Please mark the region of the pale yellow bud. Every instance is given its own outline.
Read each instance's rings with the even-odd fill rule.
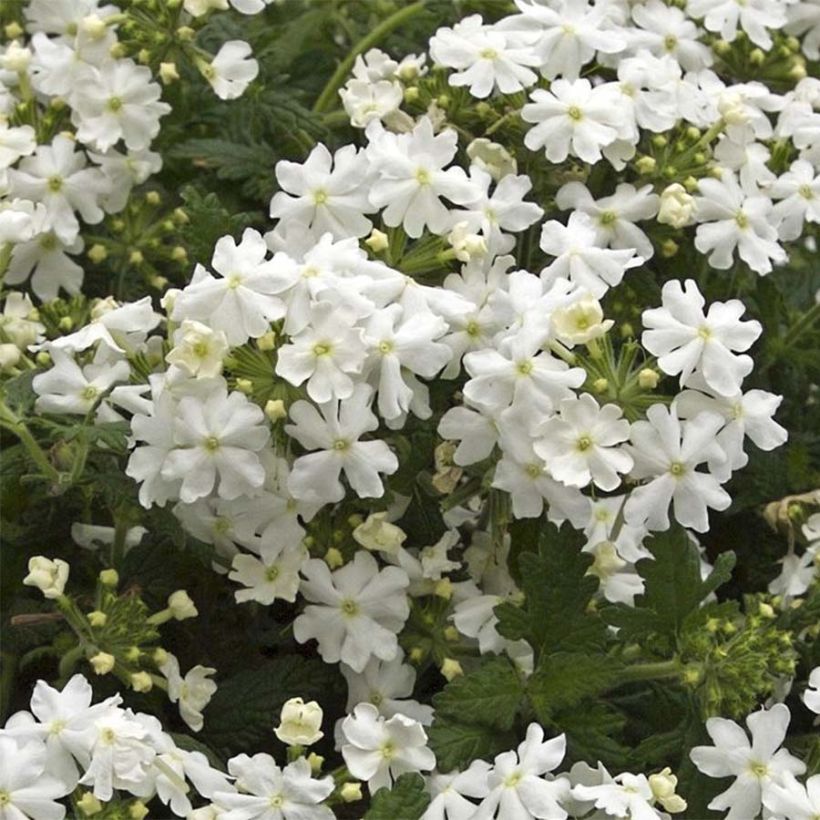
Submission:
[[[441,673],[448,681],[452,681],[455,678],[464,674],[462,666],[457,660],[450,658],[445,658],[441,667]]]
[[[104,675],[109,673],[114,668],[115,662],[114,656],[105,652],[99,652],[88,660],[97,675]]]
[[[371,235],[363,242],[375,253],[380,253],[389,247],[389,240],[387,235],[378,229],[373,229]]]
[[[343,801],[347,803],[358,801],[362,799],[362,787],[360,782],[355,781],[353,782],[348,782],[343,784],[340,790],[340,795]]]

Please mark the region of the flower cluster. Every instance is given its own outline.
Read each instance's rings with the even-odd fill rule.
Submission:
[[[147,0],[168,41],[153,51],[141,3],[29,0],[23,29],[0,53],[0,275],[11,286],[0,319],[0,372],[24,399],[0,403],[0,426],[16,435],[51,497],[75,491],[70,538],[103,568],[92,595],[66,593],[69,561],[35,555],[24,580],[57,611],[23,616],[72,629],[53,640],[63,690],[38,682],[30,706],[0,729],[0,816],[63,817],[66,800],[85,817],[121,805],[136,819],[152,799],[192,820],[329,820],[337,804],[411,788],[423,795],[425,820],[512,818],[667,818],[688,808],[671,768],[737,780],[708,804],[730,818],[814,816],[820,787],[799,758],[782,747],[795,708],[817,711],[820,670],[813,670],[820,514],[804,515],[820,496],[801,495],[772,521],[790,540],[779,575],[739,603],[712,594],[730,576],[731,557],[697,541],[732,504],[739,470],[788,441],[773,365],[778,355],[764,289],[814,241],[820,214],[820,83],[805,67],[819,55],[820,19],[809,2],[519,0],[487,22],[477,13],[434,31],[425,52],[396,59],[377,48],[357,48],[303,118],[325,137],[272,166],[262,208],[228,226],[211,201],[200,212],[220,226],[184,277],[170,273],[188,254],[157,242],[155,298],[86,298],[78,252],[104,263],[107,246],[87,229],[118,215],[136,231],[171,238],[189,217],[140,187],[163,166],[156,139],[174,113],[162,88],[201,74],[222,101],[239,97],[258,73],[247,41],[228,40],[215,56],[201,48],[252,15],[278,13],[269,0]],[[223,667],[210,658],[182,673],[178,657],[159,646],[159,625],[199,614],[187,592],[176,590],[154,614],[139,583],[116,591],[130,552],[156,540],[202,565],[210,597],[256,630],[263,664],[317,654],[339,681],[342,702],[335,727],[325,726],[323,708],[288,680],[276,740],[287,747],[286,760],[256,748],[229,757],[224,772],[127,700],[159,688],[205,745]],[[616,749],[626,718],[605,703],[578,717],[589,700],[626,685],[624,715],[655,697],[642,683],[666,680],[686,720],[628,758]],[[94,705],[88,680],[71,673],[78,662],[126,687]],[[537,595],[550,559],[566,574],[546,604]],[[811,325],[805,316],[785,331],[784,349]],[[702,722],[714,745],[686,746]],[[58,437],[46,452],[28,428]],[[309,746],[336,756],[332,775]],[[326,135],[343,120],[345,144]],[[396,11],[395,24],[415,12],[415,3]],[[453,716],[461,698],[475,714]]]

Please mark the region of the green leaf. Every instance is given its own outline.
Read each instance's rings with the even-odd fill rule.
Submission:
[[[626,721],[623,715],[605,702],[587,700],[582,704],[555,714],[553,725],[560,728],[567,736],[567,762],[601,760],[609,769],[623,767],[627,762],[628,749],[615,738],[623,729]]]
[[[587,572],[593,561],[591,555],[581,552],[579,533],[567,526],[560,529],[551,524],[542,529],[538,553],[527,551],[521,553],[519,559],[521,585],[525,594],[525,603],[520,609],[507,601],[494,609],[499,621],[496,629],[503,636],[513,640],[524,638],[533,646],[537,659],[543,654],[550,654],[561,651],[580,651],[602,645],[605,638],[605,628],[599,617],[588,612],[588,606],[599,585],[598,579]]]
[[[618,676],[619,665],[616,660],[603,654],[596,655],[568,652],[561,652],[543,658],[535,672],[527,682],[527,693],[541,723],[550,723],[555,712],[576,705],[584,699],[604,691]]]
[[[644,543],[654,557],[640,560],[635,567],[645,582],[645,593],[636,597],[634,608],[621,604],[606,608],[603,613],[610,623],[624,630],[623,638],[640,640],[651,633],[672,642],[680,632],[687,615],[697,609],[703,600],[717,588],[730,579],[736,556],[731,552],[721,553],[708,577],[702,580],[700,552],[682,527],[675,527],[667,532],[653,536]]]
[[[272,741],[272,727],[276,725],[282,705],[288,698],[300,696],[306,700],[330,701],[339,695],[339,677],[335,670],[318,659],[309,659],[294,654],[267,661],[254,669],[246,669],[219,683],[219,687],[207,708],[203,739],[212,748],[226,757],[251,749],[268,747]]]
[[[457,677],[446,686],[444,690],[436,695],[433,700],[437,713],[448,715],[466,723],[474,723],[500,729],[509,729],[512,725],[523,696],[523,688],[518,674],[509,660],[503,657],[495,657],[483,663],[475,672]]]
[[[398,778],[390,789],[384,787],[377,790],[373,796],[370,807],[364,816],[364,820],[418,820],[423,814],[430,802],[430,797],[425,790],[423,777],[415,773],[405,773]]]
[[[516,735],[511,731],[500,731],[487,725],[464,723],[455,718],[443,715],[437,715],[435,721],[428,731],[430,748],[435,752],[438,771],[446,772],[468,766],[471,761],[480,758],[488,759],[501,752],[512,748],[516,742]]]

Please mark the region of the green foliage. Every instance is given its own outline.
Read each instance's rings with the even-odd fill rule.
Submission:
[[[423,814],[430,802],[430,798],[424,787],[424,780],[419,774],[407,773],[398,778],[390,788],[382,788],[376,791],[372,799],[370,807],[364,816],[364,820],[418,820]]]
[[[268,747],[275,742],[272,731],[277,723],[282,704],[291,697],[301,696],[306,701],[313,699],[326,704],[339,695],[339,677],[333,668],[323,663],[320,659],[289,655],[265,661],[255,668],[244,669],[221,681],[218,689],[207,709],[207,719],[202,735],[204,742],[220,754],[226,757],[251,749]]]
[[[623,630],[623,639],[643,642],[659,654],[668,655],[672,651],[685,619],[707,597],[730,578],[735,559],[734,553],[723,553],[717,559],[713,568],[706,579],[701,578],[701,560],[699,550],[683,528],[675,526],[667,532],[655,535],[644,543],[654,557],[640,560],[637,564],[638,571],[645,582],[645,592],[636,598],[634,608],[619,604],[605,609],[604,614],[609,623]]]

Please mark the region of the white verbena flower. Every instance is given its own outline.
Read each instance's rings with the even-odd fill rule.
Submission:
[[[323,717],[323,712],[317,701],[304,702],[302,698],[296,697],[288,700],[283,704],[280,715],[280,725],[273,730],[278,739],[289,746],[309,746],[317,742],[324,734],[320,729]]]

